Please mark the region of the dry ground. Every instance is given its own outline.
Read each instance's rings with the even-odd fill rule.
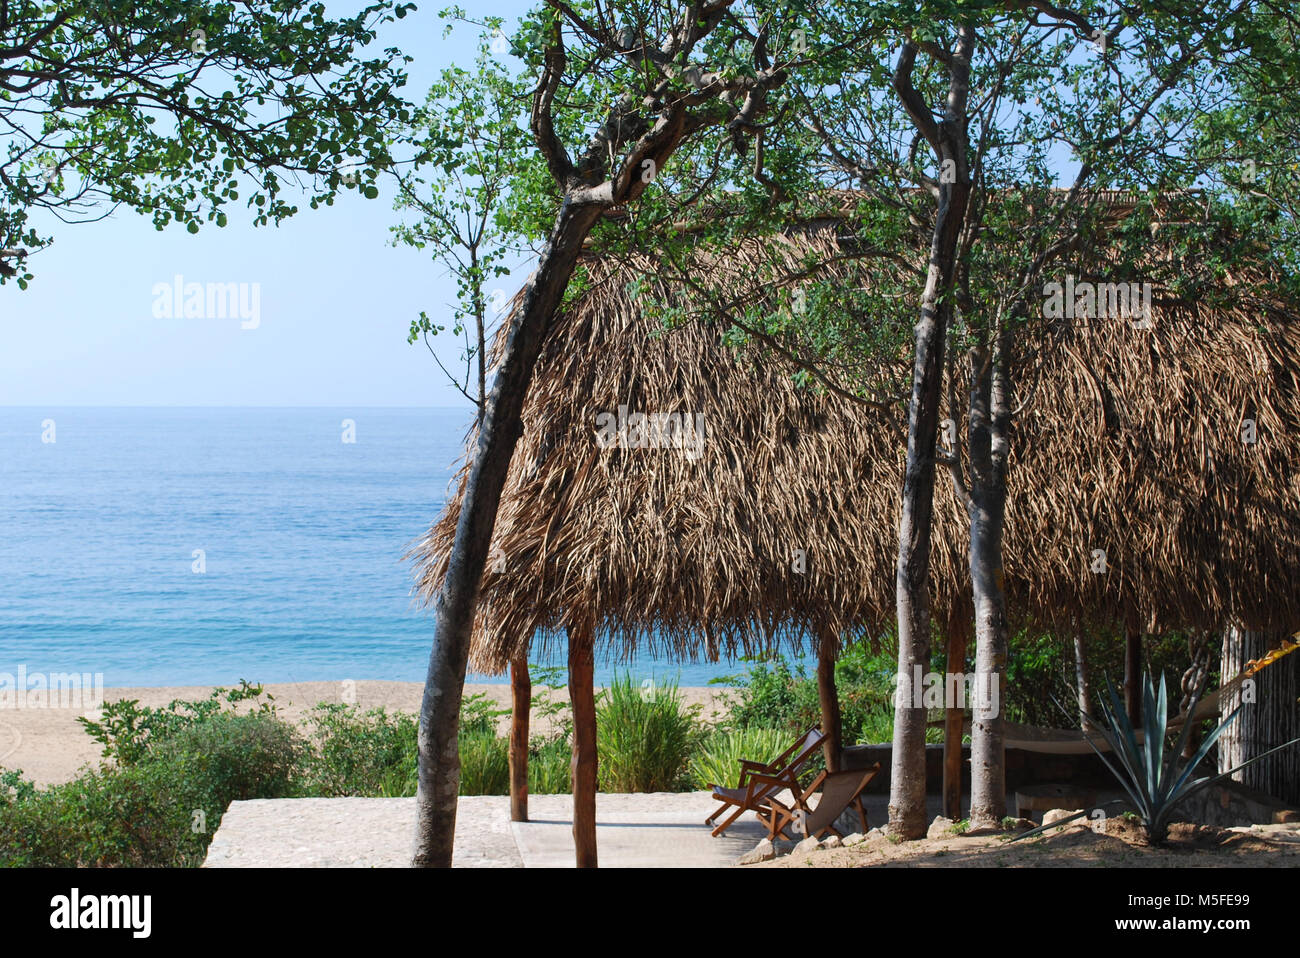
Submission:
[[[797,855],[785,854],[775,860],[750,867],[784,868],[799,867],[851,868],[860,867],[1139,867],[1162,868],[1243,866],[1256,867],[1300,867],[1300,825],[1270,825],[1241,830],[1186,824],[1172,825],[1167,847],[1154,848],[1143,845],[1139,827],[1122,818],[1110,818],[1096,831],[1084,825],[1069,825],[1038,837],[1012,842],[1003,835],[955,835],[896,844],[875,829],[863,843],[849,847],[822,849]]]

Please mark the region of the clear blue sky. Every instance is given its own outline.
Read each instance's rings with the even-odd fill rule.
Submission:
[[[370,202],[349,190],[330,208],[303,211],[283,225],[253,228],[248,211],[232,205],[229,226],[190,235],[182,228],[156,232],[147,218],[123,209],[104,222],[73,225],[37,221],[38,231],[54,235],[55,244],[30,262],[36,278],[25,292],[11,282],[0,288],[0,405],[235,405],[446,406],[466,403],[440,373],[424,346],[405,342],[410,322],[422,309],[436,317],[455,298],[451,282],[427,254],[389,245],[388,227],[396,221],[390,188]],[[436,12],[447,0],[433,0],[380,37],[379,46],[396,45],[413,58],[406,97],[419,103],[437,71],[451,62],[473,63],[474,29],[463,25],[447,40]],[[260,325],[244,330],[238,320],[154,318],[154,284],[171,282],[178,273],[188,282],[259,284]],[[529,5],[520,0],[493,0],[471,13],[515,18]],[[439,347],[444,363],[456,369],[459,346],[449,339]],[[331,14],[351,13],[354,3],[330,3]]]

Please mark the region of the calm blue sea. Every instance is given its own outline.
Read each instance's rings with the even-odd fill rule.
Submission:
[[[0,672],[99,672],[107,686],[195,685],[353,679],[423,681],[433,628],[432,617],[413,603],[411,568],[400,557],[440,511],[461,450],[469,412],[437,409],[67,408],[0,408]],[[677,677],[683,686],[742,671],[741,665],[679,665],[645,659],[629,663],[635,676]],[[355,422],[355,443],[343,442],[344,419]],[[606,682],[613,668],[606,662],[596,678]],[[195,572],[198,549],[206,571]]]

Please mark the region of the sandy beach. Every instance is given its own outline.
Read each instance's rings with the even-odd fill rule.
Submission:
[[[76,720],[87,712],[82,708],[25,707],[0,709],[0,768],[22,769],[26,777],[43,786],[71,780],[83,765],[96,763],[100,756],[99,747]],[[284,719],[300,723],[307,712],[318,703],[353,702],[363,710],[377,707],[406,712],[418,712],[423,687],[420,683],[350,680],[346,682],[313,682],[265,685]],[[136,698],[142,705],[162,706],[175,699],[205,699],[213,687],[149,687],[104,689],[104,702]],[[728,690],[722,687],[685,687],[678,690],[686,706],[699,705],[701,718],[715,721],[725,710]],[[509,709],[510,686],[501,684],[466,685],[466,695],[483,693],[499,708]],[[567,690],[560,688],[549,692],[553,701],[567,701]],[[535,727],[539,733],[547,730],[539,722]],[[534,694],[542,690],[534,685]]]

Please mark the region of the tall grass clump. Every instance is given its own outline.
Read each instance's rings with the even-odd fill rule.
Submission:
[[[472,731],[459,736],[461,770],[460,795],[506,795],[509,790],[508,740],[491,732]]]
[[[732,787],[738,783],[741,759],[766,763],[783,752],[790,745],[789,736],[784,729],[753,727],[747,728],[715,731],[704,738],[700,746],[692,755],[688,765],[688,776],[691,788],[704,790],[712,785]]]
[[[535,738],[529,747],[528,788],[530,794],[566,794],[572,792],[571,763],[571,742],[566,734],[548,739],[540,737]]]
[[[602,695],[597,707],[597,744],[599,759],[599,785],[602,790],[612,792],[649,792],[682,790],[686,785],[687,764],[701,736],[697,709],[685,708],[676,683],[656,684],[651,680],[643,685],[634,682],[629,673],[616,677]]]

